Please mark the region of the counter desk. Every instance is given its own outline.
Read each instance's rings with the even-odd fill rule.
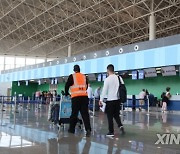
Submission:
[[[180,111],[180,95],[172,95],[172,97],[171,97],[169,102],[168,105],[167,109],[169,110]]]

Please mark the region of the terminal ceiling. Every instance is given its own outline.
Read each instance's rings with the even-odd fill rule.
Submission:
[[[148,40],[149,38],[149,17],[153,11],[156,17],[156,38],[164,37],[180,33],[180,0],[0,0],[0,54],[24,56],[35,56],[58,57],[63,57],[67,56],[68,47],[71,43],[72,55],[94,51],[112,47],[119,45],[123,45]]]

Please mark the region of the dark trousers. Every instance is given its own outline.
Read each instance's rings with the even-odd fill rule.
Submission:
[[[72,98],[72,112],[70,118],[70,125],[69,129],[72,133],[73,132],[75,131],[75,127],[77,123],[78,119],[78,115],[80,111],[85,127],[86,131],[90,130],[91,132],[90,120],[88,108],[88,104],[89,102],[88,97],[84,97],[84,96],[82,97],[78,97]]]
[[[119,100],[115,100],[113,101],[107,101],[106,104],[106,110],[108,122],[109,127],[109,131],[110,133],[114,133],[114,129],[113,118],[114,118],[118,126],[119,127],[123,126],[121,122],[120,115],[119,117],[120,111],[120,104]]]

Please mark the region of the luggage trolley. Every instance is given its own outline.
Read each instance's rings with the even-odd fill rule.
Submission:
[[[64,124],[69,124],[70,122],[70,118],[72,110],[71,104],[72,106],[71,98],[67,96],[61,96],[60,106],[59,111],[59,125],[64,127]],[[79,115],[78,118],[79,116],[78,121],[77,123],[79,128],[80,129],[82,130],[83,129],[82,125],[83,123]]]

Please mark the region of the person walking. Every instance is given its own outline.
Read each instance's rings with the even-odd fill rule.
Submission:
[[[75,65],[74,68],[74,74],[72,74],[69,76],[65,86],[65,94],[66,96],[69,95],[69,88],[72,100],[72,112],[70,118],[70,123],[68,132],[74,134],[75,132],[75,127],[77,123],[78,119],[78,114],[80,111],[85,127],[86,133],[86,137],[90,137],[91,133],[91,129],[90,120],[88,109],[88,100],[87,87],[88,83],[86,79],[86,76],[81,73],[80,74],[80,69],[79,65]]]
[[[87,95],[88,93],[88,98],[91,99],[93,98],[93,91],[90,84],[88,84]]]
[[[108,134],[105,136],[114,137],[114,129],[113,118],[114,118],[119,128],[123,135],[125,133],[124,128],[119,115],[120,115],[120,98],[118,97],[119,85],[119,79],[117,78],[120,78],[122,84],[124,84],[124,83],[121,77],[116,75],[115,74],[114,70],[114,66],[111,64],[107,66],[107,69],[108,77],[105,79],[103,88],[102,93],[100,97],[99,105],[102,106],[103,99],[104,99],[107,94],[106,110],[108,122],[108,126],[109,130]]]
[[[141,89],[143,90],[139,93],[139,103],[140,107],[139,105],[139,111],[142,111],[142,106],[143,106],[145,102],[144,98],[145,99],[146,94],[146,90],[145,89]]]
[[[94,96],[96,99],[100,99],[101,89],[101,87],[97,87],[99,88],[96,88],[94,95]]]
[[[168,87],[166,88],[166,92],[163,92],[161,96],[162,98],[162,111],[163,113],[167,111],[167,107],[169,103],[169,99],[171,98],[170,89],[172,88]]]
[[[87,95],[88,93],[89,104],[92,104],[93,102],[93,91],[90,84],[88,84]]]

